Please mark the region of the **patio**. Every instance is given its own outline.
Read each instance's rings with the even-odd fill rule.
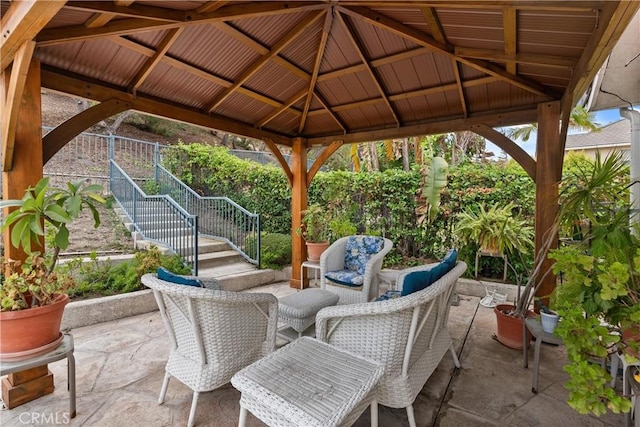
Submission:
[[[496,326],[493,310],[479,305],[480,297],[461,295],[460,305],[452,307],[449,325],[462,366],[461,370],[453,374],[453,360],[445,357],[416,400],[414,407],[418,426],[520,425],[607,426],[623,426],[623,415],[608,414],[600,418],[579,415],[565,403],[567,394],[563,384],[567,377],[562,368],[565,357],[563,348],[545,345],[541,354],[539,394],[531,393],[532,350],[529,352],[530,370],[522,368],[522,353],[503,346],[491,338]],[[174,379],[170,382],[165,403],[159,406],[157,401],[170,344],[158,311],[151,313],[74,329],[77,384],[77,417],[69,421],[66,364],[65,360],[48,365],[55,377],[56,389],[54,393],[10,410],[1,410],[0,417],[2,425],[45,425],[66,424],[78,426],[165,426],[186,424],[191,403],[191,390]],[[229,384],[219,389],[201,395],[195,419],[196,426],[237,426],[240,394]],[[381,426],[408,426],[405,409],[392,409],[380,406],[379,419]],[[270,292],[280,298],[293,292],[287,281],[250,290],[254,292]],[[355,426],[369,426],[369,414],[365,412]],[[247,425],[258,426],[263,424],[250,414]]]

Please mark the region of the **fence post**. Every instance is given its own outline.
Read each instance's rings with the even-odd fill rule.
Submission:
[[[109,136],[109,160],[115,160],[115,135],[112,133],[110,133]]]
[[[154,170],[155,174],[154,177],[154,181],[156,185],[158,184],[159,174],[159,144],[157,141],[154,146]]]

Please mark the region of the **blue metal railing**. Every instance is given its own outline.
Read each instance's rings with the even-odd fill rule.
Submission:
[[[114,160],[110,160],[110,175],[109,186],[111,193],[134,225],[135,229],[147,239],[165,245],[182,258],[184,263],[190,267],[194,275],[198,275],[198,217],[186,211],[170,197],[166,195],[147,195],[118,165]]]
[[[260,216],[250,212],[227,197],[202,197],[163,167],[156,162],[155,180],[157,189],[160,194],[169,196],[174,200],[186,211],[199,217],[199,231],[201,235],[212,237],[224,240],[248,261],[259,266],[260,262]]]

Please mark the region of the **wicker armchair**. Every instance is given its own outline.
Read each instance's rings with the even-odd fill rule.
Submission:
[[[333,282],[325,277],[327,273],[346,271],[345,260],[346,251],[354,238],[375,238],[372,236],[349,236],[339,239],[323,252],[320,259],[320,287],[339,295],[340,297],[338,304],[350,304],[370,301],[379,296],[378,281],[378,274],[381,270],[384,256],[392,249],[393,245],[391,240],[384,238],[380,238],[383,242],[382,248],[376,253],[369,254],[363,269],[359,274],[361,282],[359,286],[349,286]]]
[[[464,262],[458,262],[455,267],[441,278],[423,290],[402,297],[376,302],[328,307],[320,310],[316,318],[317,339],[382,364],[385,372],[379,383],[377,394],[379,404],[395,408],[406,408],[410,426],[415,427],[415,419],[412,405],[415,399],[448,350],[452,354],[456,367],[460,366],[447,326],[450,304],[457,280],[468,267]],[[398,284],[401,289],[405,276],[417,268],[413,268],[408,272],[402,272],[398,278]]]
[[[234,374],[274,350],[277,324],[277,298],[271,294],[249,293],[239,293],[172,284],[158,279],[154,274],[147,274],[142,277],[142,283],[153,290],[158,305],[171,342],[171,348],[158,403],[163,404],[170,376],[176,378],[194,391],[188,422],[188,427],[193,425],[199,393],[213,390],[229,382]]]

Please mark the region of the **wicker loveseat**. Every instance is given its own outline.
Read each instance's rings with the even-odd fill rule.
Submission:
[[[385,370],[378,389],[378,400],[381,405],[397,408],[406,408],[410,425],[416,426],[412,403],[447,351],[451,353],[458,368],[459,363],[447,326],[450,304],[457,280],[468,267],[464,262],[457,262],[453,268],[429,286],[408,295],[383,301],[328,307],[320,310],[316,318],[316,330],[318,339],[366,358],[381,363]],[[429,265],[405,270],[399,275],[397,284],[400,290],[406,279],[414,277],[433,267]]]

